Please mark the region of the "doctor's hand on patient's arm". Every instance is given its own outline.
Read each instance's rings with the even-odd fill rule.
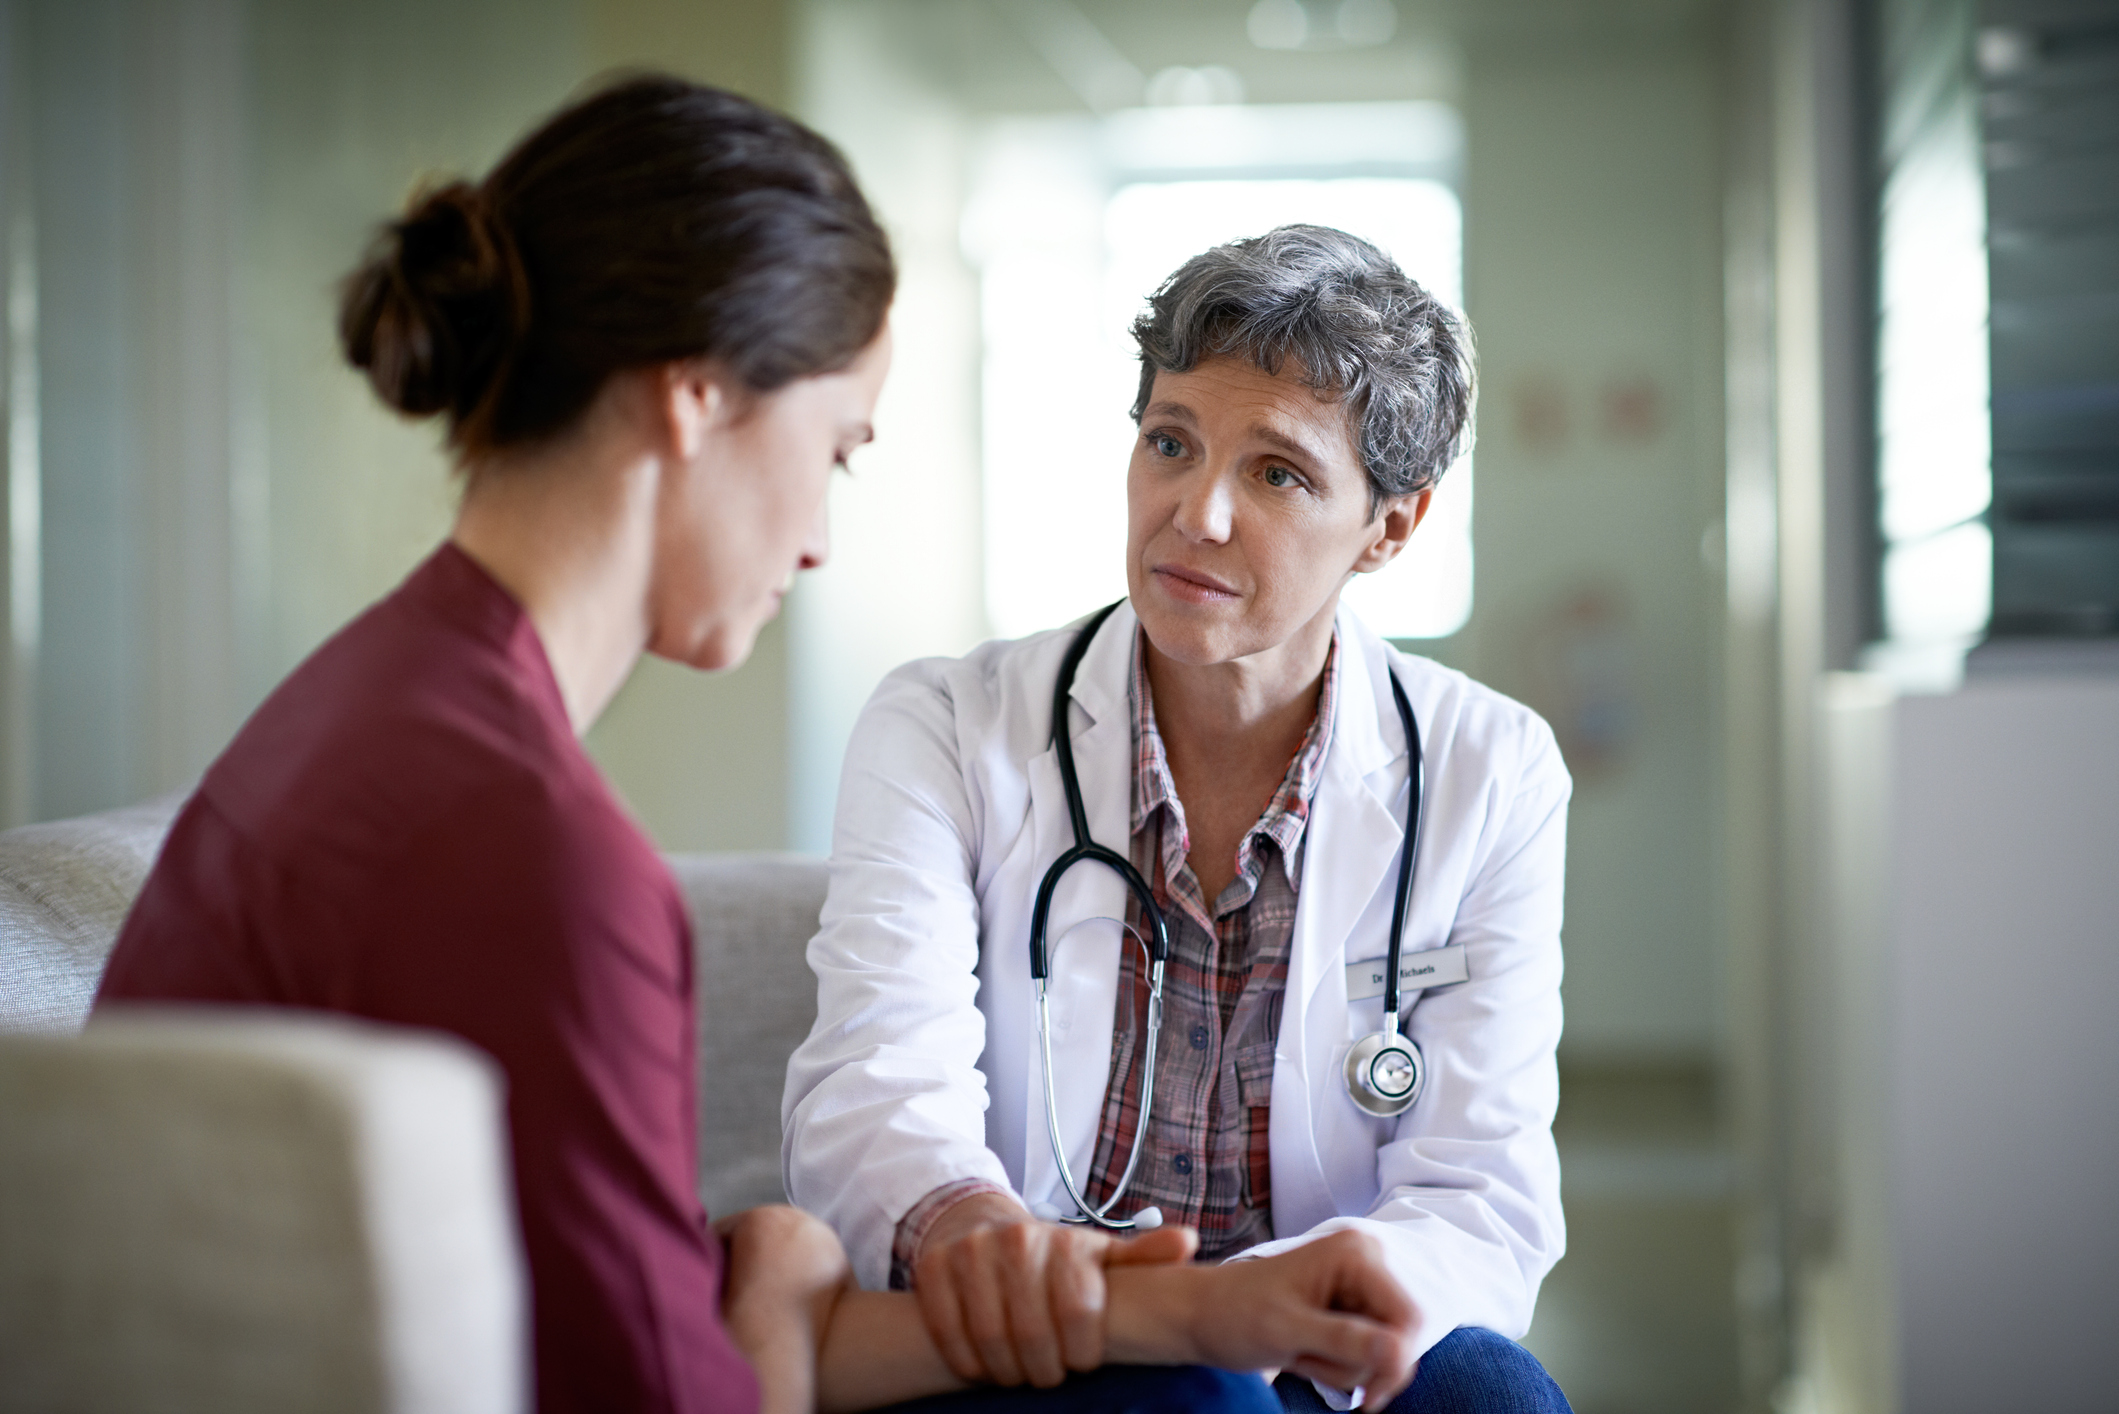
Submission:
[[[1061,1383],[1069,1370],[1092,1370],[1106,1361],[1107,1268],[1185,1263],[1197,1249],[1197,1235],[1189,1228],[1167,1227],[1128,1240],[1092,1229],[1038,1221],[1011,1196],[981,1192],[947,1208],[928,1231],[914,1264],[913,1286],[927,1330],[952,1372],[963,1380],[1051,1387]]]
[[[1210,1364],[1232,1369],[1285,1368],[1342,1388],[1365,1386],[1369,1409],[1380,1408],[1410,1381],[1412,1305],[1385,1270],[1377,1243],[1361,1233],[1338,1233],[1273,1257],[1204,1268],[1185,1264],[1121,1264],[1108,1270],[1108,1301],[1098,1320],[1103,1359],[1140,1364]],[[841,1246],[826,1225],[789,1207],[758,1208],[715,1223],[727,1251],[721,1312],[731,1335],[757,1372],[764,1414],[863,1410],[957,1388],[966,1382],[946,1364],[912,1295],[856,1290]]]

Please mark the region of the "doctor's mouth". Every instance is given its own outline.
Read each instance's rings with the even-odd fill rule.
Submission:
[[[1213,604],[1235,601],[1241,597],[1239,591],[1206,572],[1176,565],[1162,564],[1153,567],[1151,571],[1167,594],[1184,602],[1198,604]]]

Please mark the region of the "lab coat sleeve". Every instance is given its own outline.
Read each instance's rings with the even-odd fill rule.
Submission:
[[[1377,1151],[1378,1199],[1365,1215],[1332,1217],[1305,1233],[1252,1248],[1245,1257],[1263,1257],[1341,1229],[1367,1231],[1382,1243],[1389,1266],[1420,1310],[1415,1347],[1423,1352],[1459,1326],[1480,1326],[1515,1339],[1527,1332],[1539,1285],[1565,1248],[1558,1161],[1551,1134],[1558,1094],[1555,1052],[1561,1029],[1561,928],[1566,811],[1571,785],[1548,727],[1526,711],[1515,725],[1517,770],[1498,772],[1481,854],[1467,878],[1448,941],[1466,946],[1470,981],[1426,995],[1412,1010],[1407,1026],[1429,1063],[1428,1088],[1415,1108],[1396,1121]]]
[[[955,717],[940,664],[916,662],[886,678],[856,724],[842,777],[827,898],[807,957],[818,980],[818,1015],[809,1037],[791,1059],[783,1102],[783,1170],[789,1198],[839,1232],[863,1287],[887,1286],[895,1225],[922,1197],[947,1182],[978,1176],[1009,1188],[1007,1174],[985,1142],[986,1081],[976,1065],[985,1043],[985,1019],[976,1004],[980,922],[974,884],[977,832],[973,805],[959,757]]]

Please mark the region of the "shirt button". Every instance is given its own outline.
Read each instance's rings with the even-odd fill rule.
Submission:
[[[1191,1029],[1189,1037],[1191,1046],[1197,1050],[1203,1050],[1207,1048],[1210,1039],[1208,1029],[1203,1025],[1196,1025]]]
[[[1180,1153],[1173,1158],[1172,1165],[1175,1171],[1180,1174],[1188,1175],[1192,1172],[1193,1166],[1191,1155]]]

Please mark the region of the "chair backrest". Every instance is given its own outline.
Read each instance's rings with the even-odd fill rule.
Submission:
[[[0,1035],[0,1410],[346,1411],[350,1414],[513,1414],[528,1404],[525,1289],[510,1200],[499,1081],[490,1061],[455,1039],[316,1015],[255,1009],[128,1008],[100,1015],[81,1036]]]
[[[21,827],[0,833],[0,1030],[33,1030],[64,1034],[78,1031],[86,1018],[110,950],[131,904],[143,885],[183,797],[173,795],[120,810]]]
[[[686,896],[694,926],[700,1101],[700,1185],[709,1212],[718,1215],[761,1203],[785,1201],[780,1161],[780,1113],[789,1056],[808,1034],[816,1013],[816,983],[806,961],[807,944],[817,931],[827,877],[825,861],[797,854],[670,855],[669,862]]]

